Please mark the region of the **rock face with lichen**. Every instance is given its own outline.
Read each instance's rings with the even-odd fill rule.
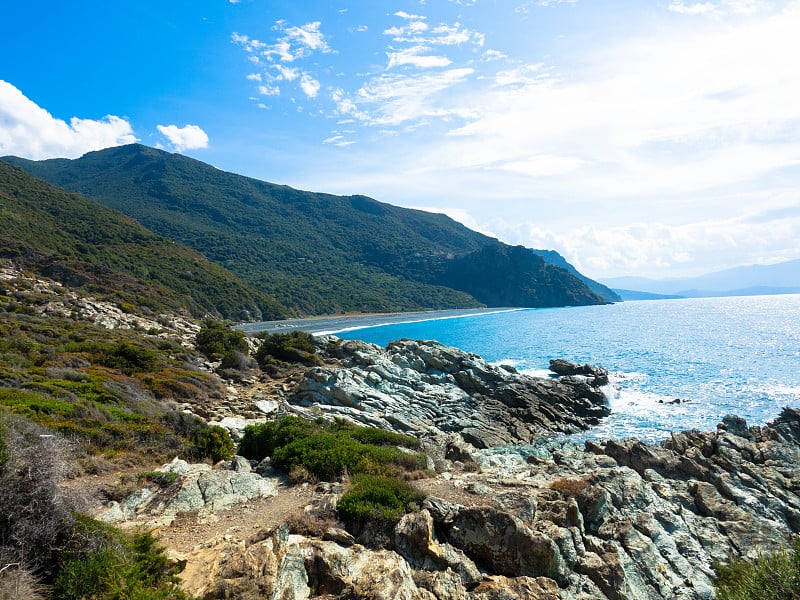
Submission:
[[[651,599],[710,600],[714,597],[712,563],[738,557],[750,558],[782,547],[800,527],[800,410],[787,408],[771,426],[749,428],[739,418],[726,418],[716,432],[685,431],[660,444],[645,444],[637,441],[589,443],[583,448],[556,440],[530,449],[529,455],[469,448],[462,444],[458,462],[437,457],[437,477],[415,483],[430,494],[417,511],[408,514],[387,530],[367,527],[349,533],[331,527],[314,536],[302,527],[275,524],[248,538],[229,535],[174,558],[186,567],[182,575],[185,590],[202,598],[286,598],[455,600],[544,599],[583,600]],[[320,492],[303,511],[306,521],[332,518],[330,486],[320,485]],[[458,470],[469,452],[478,469]]]
[[[324,366],[309,369],[288,402],[294,405],[349,419],[362,424],[422,437],[454,433],[475,448],[487,448],[509,444],[530,443],[540,435],[550,433],[574,433],[595,425],[610,412],[606,398],[593,378],[565,377],[559,380],[526,376],[507,366],[494,366],[476,355],[432,341],[402,340],[390,343],[386,349],[373,344],[328,337],[318,341],[321,355],[338,360],[336,367]]]

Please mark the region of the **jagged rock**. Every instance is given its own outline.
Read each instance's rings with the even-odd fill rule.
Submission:
[[[429,512],[424,509],[417,513],[405,515],[395,527],[394,536],[394,542],[398,551],[403,555],[410,564],[419,569],[429,570],[449,570],[458,575],[462,585],[468,588],[474,587],[482,578],[481,573],[473,562],[461,551],[445,543],[440,543],[435,539],[434,526],[434,521]]]
[[[289,535],[273,529],[246,541],[218,546],[216,555],[202,555],[207,573],[205,598],[307,598],[311,593],[332,599],[412,598],[416,600],[499,599],[621,600],[631,598],[713,600],[713,563],[734,556],[752,557],[778,549],[800,526],[800,504],[797,466],[800,456],[800,411],[789,409],[771,426],[747,429],[746,434],[683,432],[658,445],[630,441],[587,444],[584,449],[566,442],[547,442],[531,450],[540,460],[532,465],[520,453],[472,451],[482,470],[456,473],[448,485],[457,486],[469,506],[429,495],[420,511],[403,516],[392,532],[382,532],[387,547],[378,551],[354,543],[349,534],[322,533],[323,540]],[[341,486],[320,485],[319,490],[328,515]],[[490,487],[495,493],[482,496],[465,496],[466,489],[478,485]],[[200,570],[191,556],[186,570],[198,577]],[[176,463],[174,468],[185,472],[185,466]]]
[[[609,384],[608,371],[604,368],[588,364],[581,365],[567,361],[563,359],[551,359],[549,363],[549,369],[558,375],[563,376],[584,376],[591,380],[593,386],[603,386]]]
[[[322,338],[317,341],[321,356],[338,359],[338,366],[314,367],[307,372],[288,402],[300,407],[313,407],[330,415],[345,418],[362,424],[423,437],[458,434],[465,443],[477,448],[532,442],[539,435],[549,432],[574,433],[597,423],[610,412],[605,395],[587,379],[566,379],[562,382],[528,376],[492,365],[475,355],[431,341],[402,340],[389,344],[386,349],[359,341]],[[465,450],[455,445],[450,450],[464,455]]]
[[[487,507],[462,508],[447,530],[447,539],[452,545],[461,550],[479,565],[488,568],[491,572],[512,577],[523,575],[533,577],[545,576],[564,583],[567,574],[566,565],[559,549],[553,540],[543,534],[532,531],[518,518],[508,513]]]
[[[518,577],[512,578],[501,576],[495,576],[482,583],[470,593],[470,597],[474,600],[555,600],[562,597],[558,586],[555,581],[545,578]]]
[[[176,458],[173,462],[163,466],[161,471],[180,475],[175,483],[164,489],[153,490],[147,489],[136,492],[122,504],[114,502],[98,517],[105,522],[144,521],[167,523],[177,514],[202,510],[211,512],[225,509],[251,499],[277,495],[278,481],[250,471],[250,463],[240,456],[229,463],[223,463],[226,468],[212,470],[208,464],[191,464]]]

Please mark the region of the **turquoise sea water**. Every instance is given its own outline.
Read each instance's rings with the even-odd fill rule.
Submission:
[[[783,406],[800,407],[800,295],[784,295],[627,302],[604,306],[524,310],[476,316],[382,326],[337,333],[339,337],[364,340],[382,345],[399,338],[432,339],[479,354],[491,362],[506,363],[531,374],[546,375],[551,357],[598,364],[612,372],[612,385],[607,393],[613,416],[583,437],[599,438],[635,436],[647,440],[663,439],[672,432],[693,428],[712,431],[724,415],[734,413],[746,418],[749,424],[762,424],[776,417]],[[678,398],[681,404],[666,404]]]

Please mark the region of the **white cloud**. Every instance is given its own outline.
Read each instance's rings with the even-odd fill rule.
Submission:
[[[437,102],[437,95],[462,82],[475,72],[470,68],[460,68],[431,73],[416,74],[412,76],[404,75],[384,75],[373,79],[359,89],[356,95],[356,104],[360,106],[365,104],[373,108],[368,122],[373,125],[394,126],[415,121],[427,117],[443,117],[449,115],[457,115],[461,113],[460,107],[454,107],[446,101]]]
[[[402,50],[391,52],[387,52],[388,61],[387,70],[397,66],[410,65],[421,68],[445,67],[451,64],[451,60],[443,56],[426,55],[420,54],[431,49],[425,46],[416,46]]]
[[[0,79],[0,155],[16,155],[36,160],[57,157],[76,158],[90,151],[126,144],[137,142],[130,122],[117,116],[109,115],[100,120],[84,119],[72,117],[69,123],[54,117],[48,112],[29,99],[19,89],[7,82]]]
[[[332,144],[338,147],[346,147],[351,145],[355,143],[355,142],[351,140],[347,140],[344,136],[340,134],[336,134],[322,141],[322,143],[326,145]]]
[[[300,74],[299,69],[287,67],[283,65],[278,64],[274,65],[274,69],[278,72],[277,80],[285,80],[290,82],[295,80]]]
[[[312,98],[316,97],[320,89],[320,82],[316,80],[312,77],[306,73],[303,73],[300,79],[300,86],[303,91],[307,97]]]
[[[532,247],[556,249],[579,269],[593,277],[600,278],[636,273],[658,278],[674,273],[691,276],[744,264],[776,262],[798,258],[798,248],[794,242],[800,235],[800,198],[795,191],[789,191],[784,199],[794,203],[794,214],[777,219],[768,218],[760,220],[753,214],[721,215],[676,224],[655,220],[621,223],[616,225],[580,224],[558,229],[542,227],[540,223],[496,220],[491,224],[502,239]]]
[[[567,156],[537,155],[521,160],[516,160],[497,164],[496,168],[531,177],[548,177],[558,175],[564,175],[575,171],[583,165],[584,161],[579,158]]]
[[[684,0],[673,0],[668,7],[668,11],[689,15],[708,15],[718,17],[726,14],[749,15],[757,12],[765,8],[769,8],[771,4],[762,0],[721,0],[717,2],[696,2],[687,4]]]
[[[800,76],[793,56],[800,55],[800,8],[796,4],[775,16],[744,22],[735,27],[715,25],[636,39],[592,51],[591,58],[568,79],[556,77],[542,65],[498,73],[495,89],[470,97],[477,118],[453,132],[459,141],[436,148],[437,155],[453,157],[449,168],[493,168],[526,163],[530,156],[572,156],[579,160],[578,177],[565,178],[556,186],[541,191],[566,196],[624,197],[695,192],[751,181],[768,173],[800,163]]]
[[[158,131],[167,138],[177,152],[183,152],[184,150],[201,149],[208,147],[209,139],[208,135],[199,126],[186,124],[183,128],[175,125],[157,125]]]
[[[396,16],[407,20],[414,21],[424,20],[427,18],[424,16],[417,15],[413,14],[410,14],[404,11],[398,11],[393,14]]]
[[[276,86],[268,85],[261,85],[257,88],[259,94],[263,96],[276,96],[280,95],[280,88]]]
[[[317,21],[300,26],[293,26],[285,29],[287,38],[297,43],[301,48],[305,48],[310,51],[320,51],[324,53],[332,52],[324,36],[320,31],[321,22]]]
[[[709,14],[716,11],[717,5],[711,2],[696,3],[687,5],[681,0],[675,0],[669,5],[668,9],[672,12],[691,15],[705,14]]]
[[[488,61],[501,60],[509,57],[504,52],[492,49],[489,49],[484,52],[482,56],[483,60]]]

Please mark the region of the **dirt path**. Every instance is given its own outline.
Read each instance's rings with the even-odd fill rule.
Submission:
[[[208,545],[214,541],[227,536],[231,539],[248,540],[261,530],[283,524],[289,514],[302,511],[311,501],[315,493],[313,486],[299,486],[280,486],[278,496],[249,501],[227,510],[211,513],[183,513],[177,516],[171,525],[158,529],[156,533],[162,544],[170,550],[180,554]]]

